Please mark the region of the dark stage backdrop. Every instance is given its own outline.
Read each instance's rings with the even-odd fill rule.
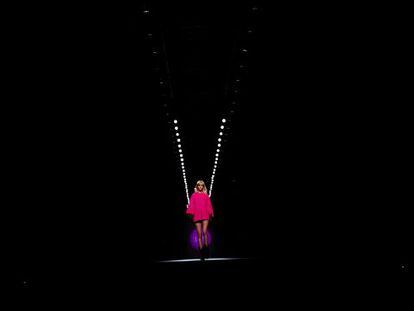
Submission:
[[[356,16],[355,23],[348,24],[346,16],[325,16],[315,9],[310,17],[308,9],[286,8],[269,9],[265,12],[252,53],[250,68],[243,99],[231,125],[231,135],[223,153],[223,165],[219,167],[212,200],[217,213],[211,227],[214,236],[214,255],[219,256],[254,257],[268,259],[272,267],[289,272],[294,268],[310,271],[359,271],[365,269],[397,269],[400,254],[407,254],[408,228],[404,196],[409,190],[406,180],[409,155],[407,146],[409,127],[402,89],[407,84],[398,70],[404,63],[392,53],[395,65],[382,61],[392,50],[389,43],[403,51],[400,40],[378,30],[370,32],[363,16]],[[11,271],[17,271],[18,279],[32,279],[46,286],[62,280],[83,286],[143,275],[155,260],[189,257],[188,232],[192,226],[185,214],[185,197],[169,130],[161,111],[155,76],[151,71],[147,47],[129,27],[124,12],[115,19],[96,18],[96,23],[73,24],[67,28],[50,30],[51,25],[42,25],[41,35],[35,38],[35,31],[24,27],[18,32],[26,35],[26,42],[36,48],[29,53],[22,49],[12,57],[14,66],[10,70],[10,89],[15,96],[5,113],[6,137],[8,210],[10,214],[7,231]],[[191,166],[190,191],[197,178],[204,178],[210,171],[209,156],[220,116],[211,111],[198,123],[191,119],[191,111],[186,111],[182,118],[184,135],[189,144],[185,147]],[[388,47],[380,49],[385,39]]]

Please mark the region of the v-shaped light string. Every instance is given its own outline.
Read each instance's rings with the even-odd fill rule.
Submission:
[[[182,141],[179,130],[178,122],[177,118],[173,120],[173,125],[175,132],[175,136],[178,152],[179,150],[179,158],[185,189],[188,205],[189,203],[189,195],[186,174],[184,158],[182,148]],[[226,121],[223,117],[219,132],[218,139],[217,147],[215,155],[213,169],[211,177],[211,181],[209,191],[209,196],[211,197],[215,176],[218,165],[219,157],[221,149],[225,126]]]
[[[224,118],[223,117],[219,132],[218,139],[217,147],[215,155],[213,169],[211,177],[211,181],[209,189],[209,196],[211,197],[214,181],[215,176],[218,165],[219,157],[222,145],[222,140],[224,133],[225,126],[223,125],[226,123],[226,119]]]
[[[185,165],[184,158],[182,150],[182,144],[180,136],[178,124],[178,120],[174,119],[173,121],[175,133],[176,142],[179,153],[179,159],[182,172],[183,181],[184,181],[186,195],[188,204],[189,204],[189,195],[187,182],[186,175]]]

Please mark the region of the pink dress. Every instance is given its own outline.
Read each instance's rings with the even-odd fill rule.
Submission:
[[[191,195],[190,202],[190,203],[186,211],[186,215],[187,214],[193,215],[193,220],[194,222],[202,220],[206,220],[210,219],[210,216],[214,218],[214,213],[212,205],[210,198],[207,193],[201,192],[195,192]]]

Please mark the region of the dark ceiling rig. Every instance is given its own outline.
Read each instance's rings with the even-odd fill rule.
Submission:
[[[155,9],[147,3],[143,5],[138,13],[139,18],[143,20],[143,30],[142,34],[147,42],[148,54],[148,59],[150,59],[154,81],[158,84],[158,89],[161,101],[161,118],[165,120],[169,125],[171,140],[174,145],[185,188],[187,200],[189,199],[184,154],[183,156],[184,144],[182,140],[181,128],[177,112],[173,110],[174,94],[172,75],[168,57],[168,46],[166,46],[165,33],[165,27]],[[252,47],[252,42],[255,36],[257,29],[256,25],[261,15],[262,11],[261,7],[254,5],[246,5],[243,11],[245,20],[241,23],[234,39],[226,82],[224,91],[225,99],[225,106],[218,118],[219,122],[218,127],[217,147],[215,150],[212,165],[212,173],[210,179],[210,195],[211,195],[216,172],[224,145],[229,138],[231,122],[239,109],[243,93],[243,85],[247,79],[249,68],[249,58]]]

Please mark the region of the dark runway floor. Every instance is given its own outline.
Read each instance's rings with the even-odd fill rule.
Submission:
[[[25,286],[20,281],[19,288],[33,289],[35,293],[46,293],[69,298],[76,297],[81,293],[91,297],[98,297],[100,302],[105,297],[115,297],[118,293],[138,304],[149,302],[152,307],[177,305],[185,308],[197,305],[212,308],[218,305],[225,307],[245,306],[245,303],[253,303],[256,308],[265,308],[268,303],[279,305],[286,302],[292,305],[320,301],[326,303],[329,299],[339,303],[352,300],[357,297],[378,297],[383,294],[390,295],[396,293],[399,298],[408,294],[408,274],[386,266],[377,265],[372,268],[353,262],[335,261],[310,261],[304,262],[300,260],[284,261],[279,258],[218,258],[209,259],[203,262],[196,259],[169,260],[146,262],[123,262],[117,262],[84,266],[62,266],[38,272]],[[91,296],[95,292],[99,296]]]

